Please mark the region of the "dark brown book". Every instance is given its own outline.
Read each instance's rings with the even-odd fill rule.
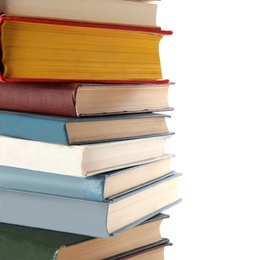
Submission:
[[[7,110],[48,114],[68,116],[76,117],[94,115],[137,113],[162,111],[174,109],[169,105],[168,96],[170,83],[166,79],[152,84],[100,84],[78,83],[55,83],[36,82],[38,83],[4,82],[0,82],[0,109]]]

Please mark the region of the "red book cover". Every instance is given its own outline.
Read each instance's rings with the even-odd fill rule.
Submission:
[[[62,115],[75,117],[77,116],[75,107],[76,99],[76,91],[79,84],[73,83],[21,83],[23,82],[15,83],[7,82],[5,83],[0,83],[0,109],[7,110],[29,112],[48,114]]]
[[[77,103],[77,92],[80,86],[84,88],[86,93],[86,87],[93,88],[93,86],[99,86],[99,90],[91,93],[88,100],[93,103],[97,107],[103,107],[108,104],[112,104],[119,103],[120,98],[125,104],[132,101],[132,96],[137,94],[142,95],[142,93],[147,94],[147,88],[153,85],[154,92],[150,93],[151,98],[154,98],[153,94],[160,96],[163,96],[163,100],[166,104],[167,95],[161,94],[161,90],[160,86],[163,86],[163,93],[167,93],[169,84],[169,80],[163,80],[151,85],[147,84],[142,85],[136,84],[136,89],[142,88],[137,93],[135,89],[129,92],[125,98],[124,93],[133,85],[117,84],[96,84],[53,82],[0,82],[0,110],[6,110],[28,112],[67,116],[76,117],[85,116],[80,112]],[[133,110],[131,111],[125,111],[117,112],[111,111],[109,114],[150,112],[174,110],[172,107],[167,107],[160,102],[158,106],[162,106],[161,109],[147,109],[147,101],[141,95],[140,99],[145,100],[143,105],[139,101],[135,101],[142,109],[138,111]],[[112,92],[104,91],[104,89],[110,85],[113,86],[117,86],[117,95],[108,94],[108,98],[106,94]],[[98,114],[84,114],[87,116]],[[101,106],[101,99],[103,99],[103,103]]]

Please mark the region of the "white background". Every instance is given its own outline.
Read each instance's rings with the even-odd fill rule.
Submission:
[[[254,43],[254,11],[252,1],[218,0],[208,1],[194,0],[190,1],[184,0],[163,0],[159,12],[160,21],[165,29],[173,29],[174,35],[165,37],[161,45],[162,62],[164,76],[177,83],[170,90],[170,99],[175,109],[171,114],[171,129],[176,132],[171,141],[171,150],[177,156],[171,161],[175,171],[182,172],[179,194],[183,199],[182,203],[168,210],[170,217],[163,226],[162,231],[163,235],[170,238],[174,245],[166,248],[166,259],[178,260],[191,259],[199,260],[220,259],[254,259],[254,177]]]

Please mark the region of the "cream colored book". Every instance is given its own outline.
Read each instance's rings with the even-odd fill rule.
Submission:
[[[159,157],[165,156],[168,152],[169,147],[168,142],[170,136],[160,136],[148,138],[140,138],[131,140],[99,143],[95,144],[81,145],[64,145],[28,140],[4,136],[0,136],[0,142],[1,146],[0,153],[0,165],[40,171],[66,175],[84,177],[122,168],[128,167],[155,160]]]
[[[75,20],[105,23],[111,23],[132,25],[145,26],[157,26],[157,4],[152,4],[144,1],[140,1],[108,0],[65,0],[42,0],[38,1],[30,0],[0,0],[0,11],[9,15],[22,16],[34,16],[42,18],[49,18],[60,19]]]

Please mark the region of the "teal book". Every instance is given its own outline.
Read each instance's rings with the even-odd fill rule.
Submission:
[[[173,175],[158,181],[112,199],[108,201],[101,202],[74,198],[38,193],[6,189],[0,188],[0,203],[1,207],[0,216],[0,222],[8,224],[25,226],[30,227],[89,236],[105,238],[114,237],[123,233],[133,227],[173,206],[177,205],[181,200],[178,195],[178,181],[181,173],[174,173]]]
[[[96,259],[116,259],[131,258],[132,256],[145,253],[167,245],[171,245],[168,239],[161,237],[160,230],[160,224],[166,219],[170,217],[165,214],[159,214],[145,221],[139,225],[130,229],[116,237],[110,239],[100,238],[93,238],[93,237],[61,232],[15,225],[0,223],[0,259],[9,260],[19,260],[17,259],[34,260],[71,259],[80,260],[87,259],[91,260]]]
[[[70,176],[30,170],[19,168],[3,166],[0,165],[0,188],[41,193],[74,198],[98,201],[105,201],[113,199],[115,197],[134,190],[138,189],[142,186],[148,185],[159,180],[167,177],[173,174],[170,170],[170,156],[166,156],[152,162],[122,169],[108,172],[92,176],[88,178]]]
[[[169,124],[168,120],[171,116],[158,113],[145,113],[125,115],[86,117],[79,118],[53,115],[40,114],[0,110],[0,135],[13,137],[30,140],[68,145],[86,143],[93,143],[111,141],[124,140],[162,135],[169,135],[170,133],[168,126]]]

